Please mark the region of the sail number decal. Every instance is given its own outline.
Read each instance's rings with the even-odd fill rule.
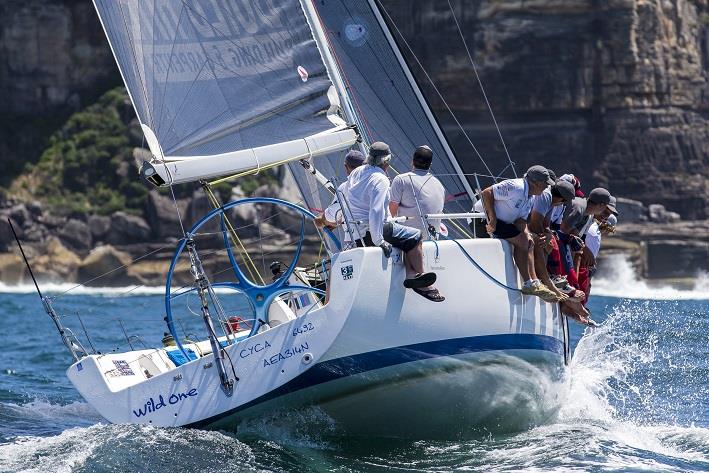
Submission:
[[[293,337],[315,330],[315,326],[313,325],[314,324],[309,322],[304,324],[293,329],[292,333]]]
[[[281,351],[278,353],[273,355],[266,359],[265,357],[263,360],[263,367],[270,366],[281,362],[287,359],[299,354],[304,353],[309,349],[309,345],[307,342],[303,342],[298,346],[294,346]]]
[[[346,265],[348,266],[343,266],[340,268],[343,279],[344,280],[349,280],[353,278],[354,271],[353,266],[354,265]]]

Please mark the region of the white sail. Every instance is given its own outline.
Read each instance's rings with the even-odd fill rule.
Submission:
[[[146,169],[158,174],[164,183],[196,181],[251,168],[325,153],[351,146],[357,137],[353,129],[344,129],[337,97],[299,2],[202,0],[94,0],[95,4],[146,137],[146,141],[155,159]]]

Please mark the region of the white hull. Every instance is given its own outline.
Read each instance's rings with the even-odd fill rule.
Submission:
[[[378,248],[356,249],[337,254],[333,260],[329,304],[226,348],[239,378],[230,397],[222,390],[212,355],[175,367],[161,349],[87,357],[68,368],[68,376],[87,401],[112,423],[148,423],[161,426],[196,426],[231,429],[241,420],[276,410],[316,404],[352,431],[379,426],[382,434],[398,435],[391,430],[423,428],[435,434],[436,420],[445,419],[443,411],[424,417],[415,414],[437,402],[451,410],[464,425],[505,425],[505,412],[524,410],[533,424],[554,410],[529,387],[540,386],[537,380],[560,375],[567,355],[566,323],[556,306],[499,287],[475,268],[453,242],[438,242],[438,248],[431,242],[425,244],[426,268],[438,272],[437,286],[446,297],[445,303],[432,303],[402,286],[405,270],[398,254],[386,260]],[[461,240],[468,253],[493,277],[509,286],[518,287],[517,275],[507,244],[494,239]],[[115,361],[130,368],[117,373]]]

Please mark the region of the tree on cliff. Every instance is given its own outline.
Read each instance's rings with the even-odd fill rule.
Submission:
[[[121,209],[136,210],[143,208],[148,188],[139,180],[136,168],[132,165],[133,148],[141,145],[139,129],[135,120],[133,110],[123,88],[115,88],[102,95],[98,102],[72,115],[62,127],[51,136],[49,146],[42,154],[37,164],[27,166],[26,173],[15,180],[10,189],[11,194],[24,199],[35,198],[57,210],[105,214]]]

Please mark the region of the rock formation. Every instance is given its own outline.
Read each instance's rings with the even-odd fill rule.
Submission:
[[[465,0],[440,1],[382,0],[385,17],[392,17],[394,33],[467,172],[483,171],[467,139],[446,110],[450,106],[467,134],[496,172],[503,170],[508,163],[453,17],[459,22],[518,173],[536,162],[580,176],[586,189],[596,184],[606,185],[621,198],[622,221],[647,223],[629,226],[618,236],[657,268],[667,268],[665,261],[676,261],[675,269],[645,269],[648,276],[695,271],[697,262],[706,261],[706,245],[692,243],[706,226],[685,220],[709,219],[709,4],[704,0]],[[4,98],[0,105],[0,185],[4,185],[28,162],[36,161],[51,133],[61,127],[69,113],[78,110],[121,80],[91,2],[68,0],[7,0],[0,3],[0,90]],[[39,204],[14,200],[0,203],[0,217],[10,219],[35,259],[51,254],[60,263],[43,262],[38,269],[50,279],[72,280],[88,274],[92,246],[110,244],[134,257],[159,248],[167,239],[181,236],[172,198],[152,191],[141,215],[117,212],[110,216],[50,213]],[[136,269],[115,275],[114,283],[160,283],[169,252],[162,252]],[[178,207],[188,224],[212,208],[199,190],[190,198],[178,199]],[[10,282],[21,279],[24,269],[16,253],[0,253],[0,280]],[[259,216],[259,209],[238,208],[233,214],[244,226]],[[8,227],[0,222],[0,252],[12,250],[13,240]],[[279,213],[277,227],[298,227],[298,216]],[[445,99],[443,103],[406,46],[410,46]],[[288,193],[273,186],[256,192],[271,195],[275,190]],[[679,247],[677,260],[665,258]]]
[[[453,0],[454,9],[512,157],[520,172],[533,163],[542,163],[562,172],[573,171],[588,186],[604,184],[619,195],[649,203],[658,203],[688,219],[709,219],[709,82],[709,6],[705,0]],[[388,0],[384,4],[404,38],[421,62],[477,147],[496,172],[504,168],[507,162],[447,2]],[[467,172],[482,172],[470,146],[419,67],[412,68],[442,120]]]
[[[26,161],[35,161],[46,145],[49,135],[62,124],[68,114],[91,102],[111,86],[121,82],[92,3],[69,0],[5,0],[0,3],[0,94],[3,98],[0,107],[0,184],[7,184],[7,180],[21,170]]]

